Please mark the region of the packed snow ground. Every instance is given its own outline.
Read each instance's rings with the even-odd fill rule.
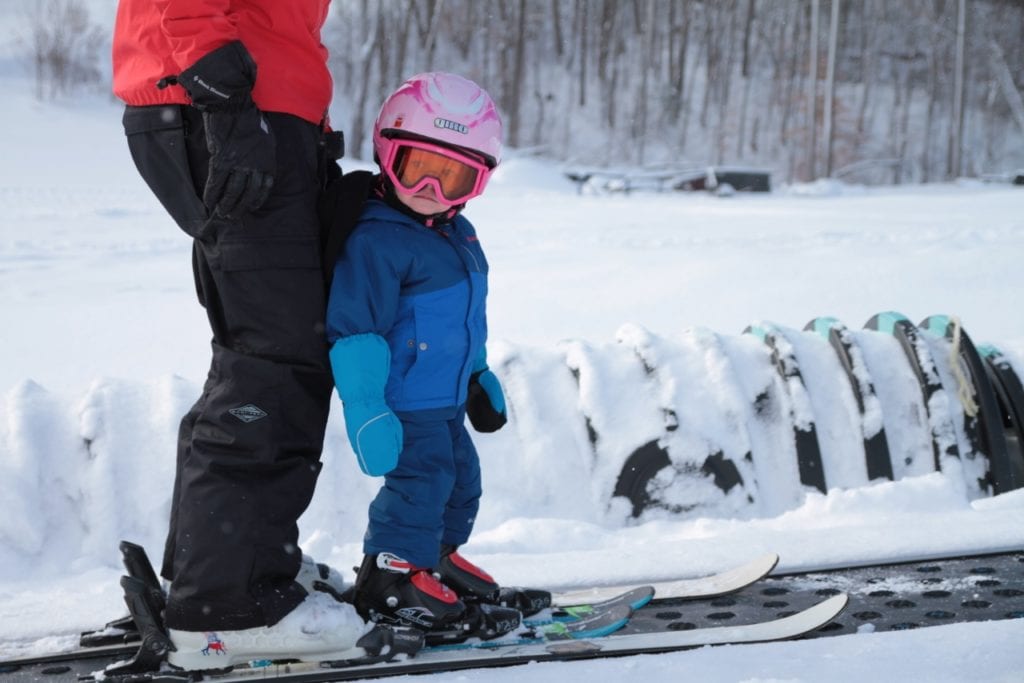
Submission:
[[[697,326],[731,337],[755,320],[770,320],[797,329],[814,316],[833,315],[855,329],[881,310],[901,310],[915,321],[934,313],[958,314],[976,342],[996,342],[1023,368],[1024,322],[1018,305],[1024,279],[1024,190],[970,183],[872,190],[820,184],[724,199],[703,195],[580,196],[555,165],[513,156],[467,213],[479,228],[492,268],[490,311],[492,344],[501,358],[521,358],[537,375],[512,376],[502,369],[515,409],[508,430],[476,439],[484,464],[485,496],[475,535],[465,551],[505,583],[568,587],[692,576],[719,570],[768,550],[782,555],[781,570],[1024,548],[1024,492],[971,500],[956,477],[909,470],[901,481],[844,487],[740,514],[681,519],[664,516],[628,525],[623,505],[607,501],[617,467],[581,461],[575,436],[544,420],[578,398],[608,416],[621,404],[621,386],[608,381],[581,396],[541,389],[544,366],[569,348],[607,350],[639,329],[679,342]],[[208,332],[192,288],[188,243],[137,177],[124,144],[117,105],[100,96],[42,105],[30,99],[28,82],[8,78],[0,125],[7,133],[0,168],[0,358],[0,659],[69,645],[77,632],[121,615],[117,540],[127,538],[144,544],[158,562],[168,507],[177,420],[197,395],[208,362]],[[461,673],[436,678],[478,681],[591,679],[595,680],[708,681],[1018,680],[1024,668],[1024,620],[944,626],[899,633],[868,633],[803,642],[709,649],[663,656]],[[304,550],[345,570],[358,562],[366,508],[379,482],[360,475],[346,442],[339,409],[332,418],[317,497],[301,522]]]

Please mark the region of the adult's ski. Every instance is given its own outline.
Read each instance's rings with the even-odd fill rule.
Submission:
[[[131,677],[132,683],[194,683],[199,680],[215,683],[235,683],[271,679],[287,683],[318,683],[507,666],[536,662],[561,661],[671,652],[705,646],[775,641],[795,638],[827,625],[841,613],[848,603],[847,595],[837,595],[787,617],[751,624],[697,629],[686,631],[663,631],[581,639],[519,643],[502,647],[471,647],[453,651],[439,648],[426,648],[408,660],[366,663],[357,660],[338,662],[271,664],[267,666],[239,668],[228,672],[195,674],[186,672],[164,671]]]
[[[654,600],[681,599],[704,599],[734,593],[754,583],[768,575],[777,565],[780,557],[775,553],[767,553],[733,569],[702,577],[650,583],[645,584],[655,589]],[[603,587],[553,594],[553,604],[557,607],[562,607],[595,603],[610,599],[630,589],[630,586],[607,586]]]

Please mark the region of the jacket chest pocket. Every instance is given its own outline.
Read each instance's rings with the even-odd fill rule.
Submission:
[[[448,288],[417,296],[411,308],[412,326],[403,326],[407,338],[395,340],[402,347],[402,356],[411,352],[411,361],[404,373],[402,396],[408,402],[429,402],[441,405],[454,405],[459,394],[458,385],[469,354],[470,339],[467,327],[467,317],[470,306],[468,281]],[[414,336],[408,334],[414,330]]]

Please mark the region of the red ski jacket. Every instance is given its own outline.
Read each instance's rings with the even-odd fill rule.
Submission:
[[[113,92],[128,105],[189,104],[189,99],[184,89],[177,85],[158,90],[156,83],[163,77],[178,74],[211,51],[234,40],[241,40],[257,64],[257,80],[252,94],[255,104],[264,111],[290,113],[317,124],[325,118],[333,87],[327,64],[327,51],[320,41],[320,30],[327,16],[330,0],[120,0],[113,35]]]

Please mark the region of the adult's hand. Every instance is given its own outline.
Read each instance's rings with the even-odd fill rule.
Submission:
[[[203,195],[204,203],[210,211],[232,221],[264,205],[272,188],[276,171],[276,150],[274,134],[263,113],[254,104],[251,93],[256,77],[256,65],[242,43],[235,41],[210,52],[180,74],[177,81],[188,93],[193,103],[203,114],[207,146],[210,153],[209,172]]]

